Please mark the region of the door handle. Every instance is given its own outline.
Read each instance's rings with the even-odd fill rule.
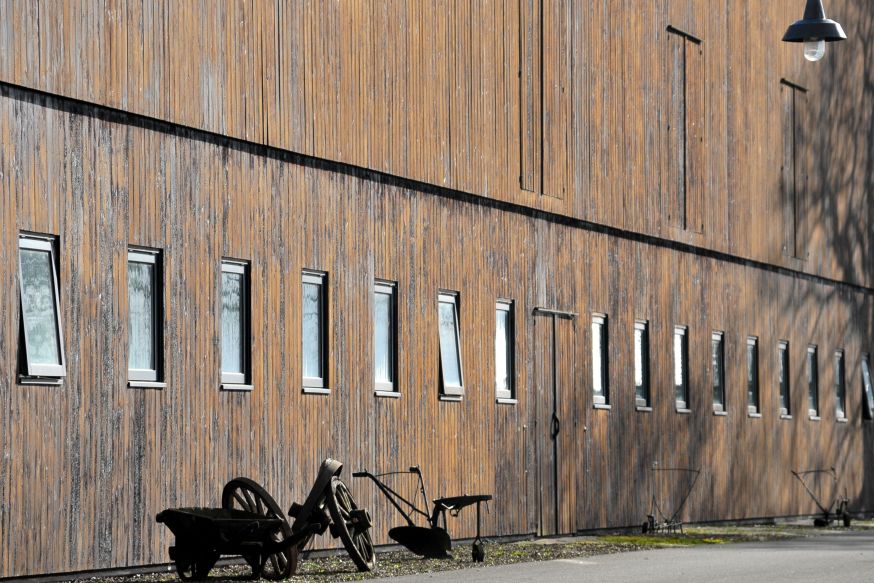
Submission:
[[[560,432],[560,423],[559,419],[555,413],[552,414],[551,432],[551,436],[554,440]]]

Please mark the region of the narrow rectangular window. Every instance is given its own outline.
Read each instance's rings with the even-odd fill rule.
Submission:
[[[673,372],[674,376],[675,398],[676,409],[679,411],[686,411],[690,409],[689,396],[688,367],[688,351],[687,328],[684,326],[675,326],[673,338],[674,364]]]
[[[374,332],[374,382],[376,391],[396,391],[396,366],[397,344],[396,321],[396,284],[389,282],[377,281],[374,286],[373,298],[374,302],[373,312]]]
[[[304,270],[302,274],[302,334],[301,338],[302,352],[302,382],[304,389],[324,389],[328,388],[327,369],[327,296],[326,289],[327,273],[308,270]]]
[[[807,351],[807,360],[806,367],[808,390],[808,415],[812,418],[819,418],[818,372],[817,347],[814,345],[809,345]]]
[[[458,294],[454,292],[438,293],[438,309],[439,341],[441,368],[442,394],[458,396],[463,395],[463,380],[460,350],[460,342],[458,308]]]
[[[778,348],[779,385],[780,411],[781,416],[791,416],[791,403],[790,394],[789,345],[787,341],[778,341]]]
[[[836,406],[836,419],[846,419],[846,388],[845,373],[844,354],[843,350],[837,350],[834,355],[834,372],[835,384]]]
[[[246,385],[249,379],[250,347],[250,318],[248,276],[248,263],[232,260],[223,260],[221,265],[221,385]]]
[[[591,326],[592,334],[592,360],[593,404],[598,405],[609,405],[608,369],[608,352],[607,317],[603,314],[593,314]]]
[[[157,250],[138,249],[130,248],[128,252],[128,265],[127,269],[128,281],[128,380],[133,381],[157,382],[161,380],[162,350],[162,290],[160,274],[160,254]]]
[[[634,324],[634,371],[635,393],[635,401],[637,407],[651,407],[650,395],[648,322],[646,321],[636,321]]]
[[[66,377],[62,330],[60,316],[59,288],[55,254],[55,239],[50,237],[30,236],[21,235],[19,239],[19,284],[24,361],[22,373],[27,376],[36,377]]]
[[[874,386],[872,386],[872,378],[870,368],[869,354],[863,354],[861,361],[862,380],[864,397],[863,409],[863,418],[867,420],[874,420]]]
[[[514,392],[515,386],[514,380],[515,376],[514,349],[515,339],[513,302],[501,300],[495,303],[495,318],[496,322],[495,337],[495,381],[496,399],[511,399],[515,398]]]
[[[747,398],[748,414],[757,415],[760,409],[759,382],[758,347],[758,337],[747,337]]]
[[[711,342],[712,378],[713,402],[713,410],[716,412],[726,412],[725,385],[724,358],[724,349],[723,332],[713,332]]]

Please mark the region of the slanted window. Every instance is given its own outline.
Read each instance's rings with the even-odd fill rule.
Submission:
[[[250,358],[250,321],[248,263],[232,260],[223,260],[221,264],[221,376],[222,389],[248,389]]]
[[[593,401],[594,405],[609,405],[608,360],[608,341],[607,316],[603,314],[593,314],[591,326],[592,332],[592,347]]]
[[[634,371],[635,393],[635,402],[637,407],[647,408],[651,406],[650,395],[650,373],[649,352],[648,321],[635,321],[634,326]]]
[[[458,294],[454,292],[443,292],[438,294],[438,315],[442,395],[461,396],[463,392],[463,383],[462,366],[460,354],[460,342],[458,308]]]
[[[747,398],[748,414],[755,416],[759,414],[760,406],[759,374],[758,353],[758,337],[747,337]]]
[[[500,300],[496,302],[495,309],[496,328],[495,333],[495,387],[497,399],[515,399],[515,370],[514,353],[515,337],[513,301]]]
[[[57,266],[55,255],[55,238],[49,237],[22,235],[19,239],[19,282],[21,317],[21,328],[23,335],[23,355],[21,371],[26,377],[50,377],[57,378],[66,376],[62,330],[60,318]]]
[[[870,368],[870,360],[868,354],[863,354],[861,362],[862,378],[863,383],[864,401],[862,409],[864,419],[869,420],[874,419],[874,386],[872,386],[872,378]]]
[[[808,390],[808,414],[811,419],[819,419],[818,371],[817,348],[815,345],[809,345],[807,351],[806,367]]]
[[[675,326],[673,338],[674,368],[675,403],[677,411],[686,412],[690,410],[689,393],[688,370],[688,352],[687,329],[685,326]]]
[[[373,298],[374,302],[373,312],[374,334],[374,381],[376,391],[397,392],[396,379],[397,336],[396,329],[396,284],[391,282],[377,281],[374,286]]]
[[[162,350],[162,293],[160,277],[160,255],[158,251],[143,249],[128,249],[128,337],[129,367],[128,378],[135,386],[138,381],[157,382],[161,380]]]
[[[719,413],[726,412],[724,360],[724,333],[716,331],[712,333],[711,347],[712,375],[713,411]]]
[[[324,392],[327,388],[327,294],[326,290],[327,274],[323,272],[304,270],[302,276],[302,366],[303,376],[302,383],[305,391],[316,389],[311,392]]]
[[[837,350],[834,355],[834,372],[835,384],[836,406],[836,419],[846,419],[846,390],[845,371],[844,354],[843,350]]]
[[[789,355],[789,345],[787,341],[778,341],[778,348],[779,387],[780,409],[780,414],[785,417],[791,416],[790,384]]]

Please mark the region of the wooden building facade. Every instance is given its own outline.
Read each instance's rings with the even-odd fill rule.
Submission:
[[[849,36],[814,65],[779,37],[804,8],[798,0],[442,0],[0,1],[0,578],[165,563],[171,535],[153,516],[169,506],[216,505],[223,483],[241,474],[263,483],[284,507],[305,496],[322,458],[344,460],[348,472],[422,466],[433,496],[487,491],[496,497],[483,525],[487,536],[564,533],[641,524],[655,498],[675,505],[689,482],[651,468],[701,468],[682,518],[691,522],[806,515],[816,508],[789,471],[833,466],[856,514],[874,511],[874,426],[870,368],[874,346],[874,17],[867,0],[829,0],[827,9]],[[348,479],[352,492],[374,514],[376,543],[397,519],[371,485]],[[130,291],[145,272],[156,322],[147,347],[132,348],[143,297]],[[388,353],[374,330],[375,314],[388,305]],[[453,532],[471,536],[474,517],[462,514]],[[229,329],[236,334],[240,353],[229,358]],[[52,350],[37,354],[37,331]],[[237,288],[234,313],[224,292]]]

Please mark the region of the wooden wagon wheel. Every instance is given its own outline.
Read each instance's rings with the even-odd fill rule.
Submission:
[[[271,535],[274,541],[279,542],[290,536],[292,531],[275,500],[257,483],[247,478],[241,477],[229,481],[225,486],[222,493],[222,507],[226,509],[237,509],[257,514],[269,518],[279,518],[283,522]],[[298,546],[292,547],[270,555],[262,565],[263,558],[253,555],[243,557],[252,568],[254,577],[262,575],[269,579],[285,579],[296,572],[298,563]]]
[[[375,562],[375,558],[372,541],[368,531],[371,525],[370,518],[366,510],[358,508],[348,489],[342,480],[335,476],[331,479],[330,488],[327,494],[327,504],[332,520],[331,533],[342,540],[343,544],[359,571],[369,571],[373,569]]]

